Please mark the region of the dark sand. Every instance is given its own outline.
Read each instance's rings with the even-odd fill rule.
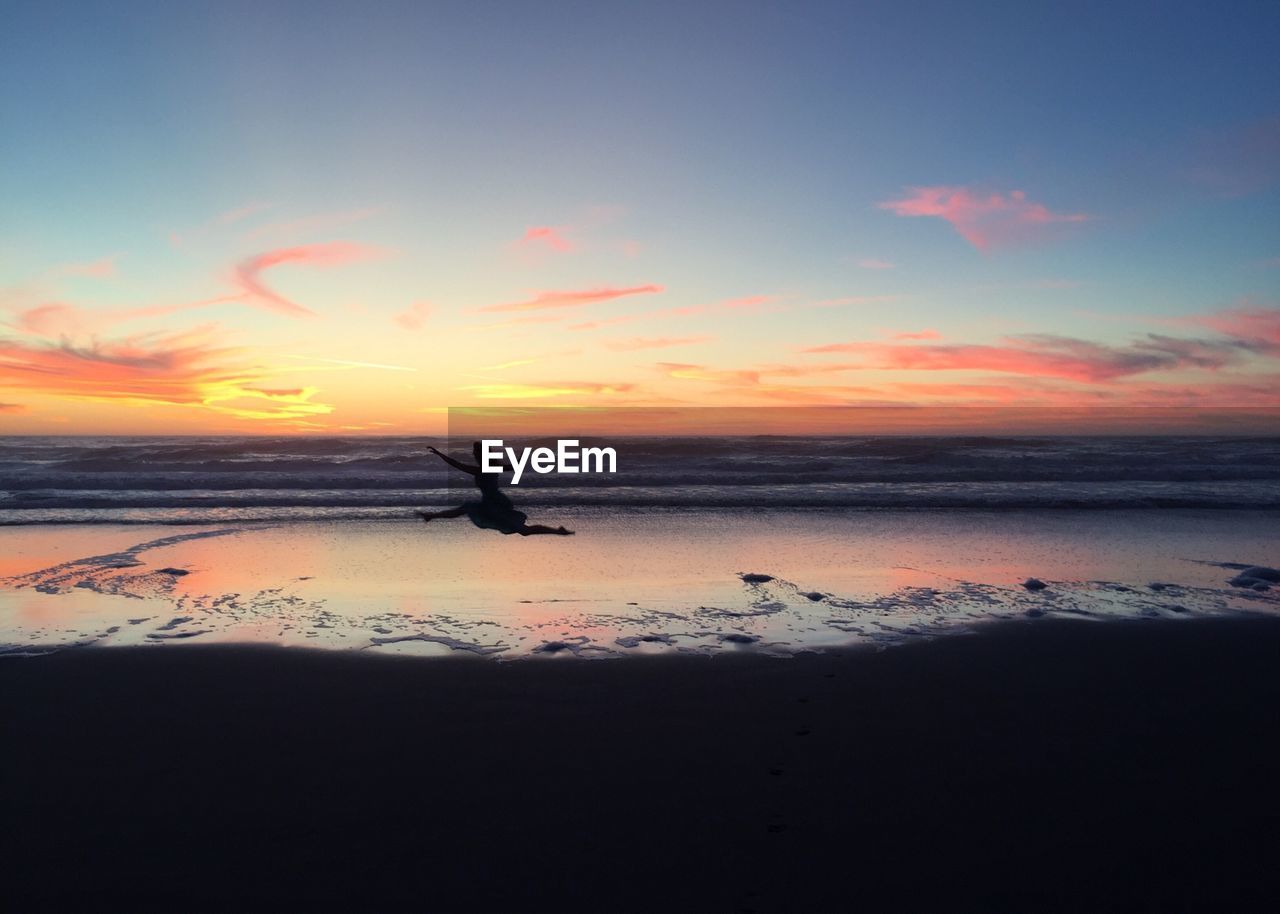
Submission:
[[[121,898],[183,910],[198,907],[271,908],[286,904],[364,910],[687,910],[706,911],[983,909],[1096,911],[1255,908],[1277,890],[1280,846],[1280,620],[1017,624],[879,653],[850,652],[783,659],[749,656],[583,662],[568,658],[512,663],[399,659],[264,648],[188,647],[90,649],[0,663],[4,732],[3,887],[9,903],[74,902],[97,910]]]

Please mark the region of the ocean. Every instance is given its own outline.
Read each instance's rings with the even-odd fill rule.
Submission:
[[[519,506],[567,508],[609,506],[625,509],[1170,509],[1280,509],[1280,437],[954,437],[634,437],[597,440],[618,451],[617,473],[562,476],[529,474],[507,491]],[[450,506],[472,496],[468,481],[427,452],[429,446],[446,446],[441,439],[414,437],[10,437],[0,441],[0,525],[91,523],[209,524],[296,520],[357,520],[409,518],[413,508]]]

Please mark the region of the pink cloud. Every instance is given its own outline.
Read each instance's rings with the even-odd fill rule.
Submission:
[[[645,338],[637,337],[629,339],[608,341],[604,343],[605,347],[611,350],[620,352],[667,348],[704,343],[714,339],[710,336],[695,336],[691,337],[667,337]]]
[[[925,329],[917,332],[900,332],[891,334],[889,339],[904,341],[917,341],[936,340],[941,338],[941,334],[937,331],[932,329]]]
[[[994,248],[1033,239],[1055,224],[1084,222],[1090,218],[1086,215],[1054,213],[1042,204],[1029,200],[1023,191],[1015,190],[1007,194],[976,192],[961,186],[908,187],[909,196],[899,200],[883,202],[877,205],[900,216],[941,218],[951,224],[962,237],[979,250],[985,252]]]
[[[524,301],[486,306],[477,310],[483,312],[502,312],[534,310],[583,306],[628,296],[643,294],[657,294],[665,291],[662,285],[647,284],[633,287],[606,287],[586,290],[570,291],[546,291],[538,293],[532,298]]]
[[[1127,346],[1112,346],[1052,335],[1041,335],[1012,338],[999,345],[965,344],[937,345],[904,345],[895,343],[859,342],[824,345],[803,350],[810,353],[844,353],[862,356],[864,368],[907,370],[981,370],[1101,384],[1148,372],[1191,368],[1217,370],[1240,361],[1244,349],[1235,343],[1180,339],[1151,334]]]
[[[284,264],[301,264],[321,268],[379,257],[385,254],[381,249],[352,242],[333,242],[325,244],[306,245],[272,250],[249,258],[241,262],[235,270],[234,280],[251,301],[273,311],[291,316],[314,316],[315,312],[283,297],[264,283],[262,273]]]
[[[857,265],[863,269],[878,270],[887,270],[894,269],[896,265],[890,262],[884,260],[873,258],[864,258],[857,261]]]
[[[137,308],[93,311],[62,302],[52,302],[43,304],[18,312],[13,326],[29,333],[50,338],[100,332],[114,328],[117,324],[135,319],[165,315],[229,302],[242,301],[244,296],[223,296],[207,300],[169,305],[146,306]]]
[[[61,333],[76,332],[79,328],[81,310],[74,306],[59,302],[50,302],[21,311],[17,314],[15,325],[25,331],[43,336],[56,336]]]
[[[728,310],[755,310],[775,300],[776,296],[768,295],[754,295],[740,298],[726,300],[719,303],[717,307]]]
[[[549,226],[533,226],[528,228],[518,244],[522,249],[538,249],[562,253],[568,253],[576,250],[576,245],[562,234],[562,230]]]
[[[432,310],[430,304],[426,302],[418,302],[411,305],[404,311],[393,316],[393,320],[404,329],[416,331],[423,328]]]
[[[1191,317],[1187,322],[1208,328],[1236,339],[1247,345],[1252,344],[1253,348],[1264,351],[1280,352],[1280,308],[1245,306],[1212,314]]]

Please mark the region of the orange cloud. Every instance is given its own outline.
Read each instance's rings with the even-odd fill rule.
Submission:
[[[407,330],[421,330],[431,312],[431,306],[425,302],[418,302],[411,305],[408,309],[393,316],[393,320],[400,326]]]
[[[537,293],[533,298],[520,302],[492,305],[477,309],[482,312],[508,312],[573,307],[578,307],[628,296],[643,294],[656,294],[666,291],[662,285],[648,284],[629,287],[607,287],[576,291],[548,291]]]
[[[659,362],[656,367],[672,379],[701,381],[722,384],[753,385],[760,383],[760,372],[755,370],[726,370],[712,369],[702,365],[682,363]]]
[[[695,336],[693,337],[667,337],[645,338],[637,337],[629,339],[606,341],[604,344],[606,348],[619,352],[666,348],[709,342],[715,338],[708,336]]]
[[[862,365],[854,363],[837,363],[805,365],[775,364],[760,366],[745,370],[721,370],[693,364],[662,362],[655,365],[658,369],[674,379],[710,382],[724,385],[753,386],[765,384],[767,378],[800,378],[824,375],[862,369]]]
[[[919,341],[940,339],[941,335],[938,331],[931,329],[925,329],[917,332],[899,332],[893,334],[889,337],[894,340],[900,340],[905,341],[912,340]]]
[[[456,389],[468,392],[479,399],[540,399],[579,395],[604,395],[630,392],[637,386],[629,383],[619,384],[608,384],[588,382],[546,382],[537,384],[484,384],[464,386]]]
[[[209,327],[193,331],[163,335],[151,334],[134,336],[115,341],[78,345],[66,340],[56,344],[0,341],[0,386],[86,400],[196,407],[244,419],[289,419],[331,412],[332,406],[311,402],[316,388],[281,389],[265,386],[271,376],[285,372],[248,364],[244,350],[211,344]]]
[[[485,366],[481,366],[476,370],[485,371],[497,371],[534,364],[541,360],[534,358],[523,358]]]
[[[17,413],[26,411],[26,406],[22,404],[0,402],[0,413]]]
[[[1082,223],[1090,218],[1084,214],[1064,214],[1052,212],[1042,204],[1033,202],[1019,189],[1006,194],[976,192],[964,187],[952,186],[908,187],[909,195],[903,199],[883,202],[877,205],[900,216],[940,218],[951,224],[962,237],[980,251],[985,252],[995,247],[1029,240],[1042,234],[1051,225],[1064,223]]]
[[[378,248],[350,242],[332,242],[334,243],[307,245],[273,250],[249,258],[241,262],[235,270],[234,280],[251,301],[274,311],[291,316],[314,316],[315,312],[283,297],[264,283],[262,276],[266,271],[283,264],[294,263],[320,267],[326,267],[383,256],[384,252]]]

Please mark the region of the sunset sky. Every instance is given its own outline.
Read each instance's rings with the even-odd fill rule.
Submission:
[[[1280,405],[1280,4],[1065,4],[1055,13],[1020,4],[946,3],[43,3],[5,2],[0,48],[0,430],[9,433],[415,433],[439,430],[443,407],[474,405],[1102,404]]]

